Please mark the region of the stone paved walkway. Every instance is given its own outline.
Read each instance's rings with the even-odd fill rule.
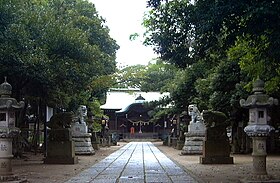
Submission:
[[[161,182],[164,183],[196,183],[197,181],[193,178],[186,172],[168,158],[157,148],[150,142],[131,142],[126,145],[117,151],[113,153],[101,161],[90,168],[73,177],[65,183],[157,183]]]

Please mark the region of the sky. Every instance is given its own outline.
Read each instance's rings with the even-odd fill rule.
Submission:
[[[135,65],[138,64],[147,65],[152,59],[158,57],[153,51],[152,47],[147,47],[142,44],[143,40],[142,36],[132,41],[128,39],[131,34],[137,33],[141,35],[145,32],[145,28],[141,25],[146,7],[146,0],[88,0],[94,4],[95,4],[97,12],[101,16],[106,20],[106,24],[110,30],[110,36],[117,41],[117,44],[121,47],[117,52],[117,66],[121,68],[125,66]]]

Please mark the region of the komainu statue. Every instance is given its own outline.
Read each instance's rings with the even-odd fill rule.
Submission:
[[[47,126],[52,129],[53,129],[70,128],[71,126],[71,122],[72,124],[73,118],[74,116],[72,112],[66,112],[62,113],[58,113],[53,115],[48,123],[48,125]]]
[[[202,116],[205,124],[206,126],[206,133],[205,140],[203,146],[203,155],[200,159],[200,163],[205,164],[233,164],[233,159],[230,155],[230,147],[229,140],[227,136],[227,133],[226,128],[229,124],[227,121],[227,117],[224,113],[217,111],[213,111],[207,110],[202,112]]]
[[[216,127],[223,126],[227,127],[230,124],[225,120],[227,120],[227,116],[223,113],[219,111],[203,110],[202,115],[204,122],[206,126],[206,128]]]
[[[203,122],[202,121],[202,117],[200,112],[195,104],[192,104],[188,106],[188,113],[190,117],[191,115],[191,123]]]

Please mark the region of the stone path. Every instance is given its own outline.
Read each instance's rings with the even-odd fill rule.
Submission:
[[[150,142],[131,142],[126,145],[117,151],[113,153],[101,161],[90,168],[73,177],[65,183],[134,183],[160,183],[158,182],[167,183],[196,183],[197,181],[193,178],[186,172],[173,162],[167,157],[157,148]]]

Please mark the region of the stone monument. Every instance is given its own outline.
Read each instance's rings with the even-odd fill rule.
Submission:
[[[230,147],[229,140],[227,134],[226,128],[229,124],[226,120],[228,119],[227,118],[225,114],[221,112],[217,111],[203,111],[202,114],[206,128],[205,140],[203,146],[203,155],[200,159],[200,163],[203,164],[233,164],[233,159],[230,155]]]
[[[73,114],[68,112],[69,113],[65,112],[66,113],[61,113],[55,114],[51,117],[49,122],[48,123],[48,127],[51,128],[51,129],[48,136],[47,145],[47,155],[43,162],[46,164],[74,164],[78,163],[78,159],[75,155],[74,143],[72,140],[72,136],[70,128],[73,118]]]
[[[253,142],[253,150],[252,154],[253,160],[253,166],[252,173],[247,181],[252,181],[265,182],[270,180],[272,178],[267,174],[266,167],[266,158],[267,154],[266,149],[266,140],[270,133],[274,128],[266,123],[268,122],[267,108],[274,105],[278,105],[278,100],[268,96],[264,92],[264,82],[258,78],[253,85],[253,94],[248,97],[247,100],[241,99],[240,102],[241,107],[248,108],[249,110],[249,119],[248,126],[245,127],[244,130],[248,136],[252,138]],[[273,182],[278,182],[277,180]]]
[[[78,114],[77,118],[74,123],[73,122],[71,126],[72,134],[72,138],[75,143],[75,154],[80,155],[91,155],[95,154],[95,152],[92,146],[91,139],[92,134],[90,133],[88,133],[88,129],[87,125],[85,121],[85,117],[87,116],[87,110],[86,106],[82,105],[78,108]]]
[[[10,181],[15,182],[22,182],[25,180],[20,180],[17,176],[12,173],[12,165],[11,161],[13,157],[12,150],[12,138],[17,135],[20,131],[19,129],[15,127],[15,123],[16,119],[15,111],[20,109],[24,107],[24,102],[22,101],[18,103],[15,98],[11,98],[10,96],[12,92],[12,86],[7,82],[5,77],[5,81],[0,86],[0,182],[6,182]]]
[[[195,104],[193,104],[188,106],[188,113],[191,117],[191,120],[189,125],[188,126],[188,132],[185,133],[185,141],[184,146],[181,153],[182,155],[193,154],[202,154],[203,144],[203,142],[205,138],[205,126],[200,112]]]

